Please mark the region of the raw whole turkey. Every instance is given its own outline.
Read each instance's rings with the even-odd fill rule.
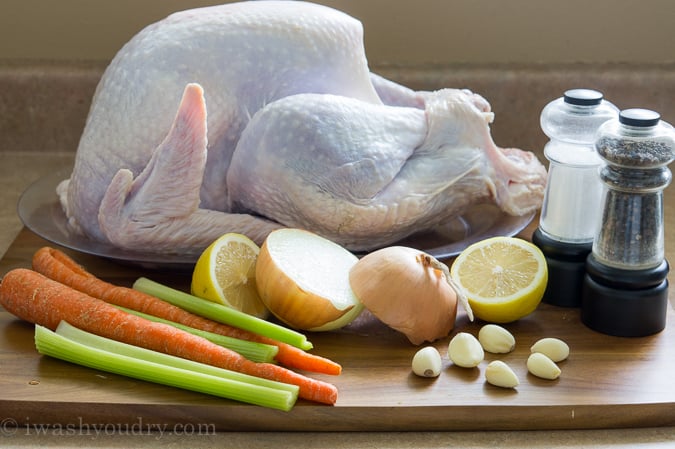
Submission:
[[[546,176],[544,167],[531,152],[496,147],[488,129],[493,117],[486,99],[460,88],[418,93],[370,72],[365,55],[362,25],[358,20],[328,7],[297,1],[253,1],[181,11],[145,28],[117,53],[97,86],[70,178],[60,183],[57,190],[71,229],[123,249],[168,253],[196,253],[225,232],[240,232],[260,244],[269,232],[282,226],[310,229],[356,252],[380,247],[446,222],[473,205],[490,202],[512,215],[530,214],[541,206]]]

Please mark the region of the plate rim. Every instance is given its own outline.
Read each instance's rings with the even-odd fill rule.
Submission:
[[[21,194],[17,204],[17,212],[23,225],[39,236],[53,243],[74,251],[120,262],[152,268],[175,267],[186,268],[195,264],[200,254],[184,254],[178,255],[128,251],[122,250],[104,242],[95,241],[81,234],[74,235],[67,230],[66,217],[56,193],[56,186],[71,175],[72,169],[62,169],[41,177],[30,184]],[[535,212],[520,216],[511,216],[499,210],[498,218],[481,232],[470,234],[465,238],[432,248],[418,248],[441,260],[457,256],[464,248],[482,239],[497,236],[514,236],[527,227],[535,216]],[[47,229],[36,224],[35,215],[55,224]],[[61,230],[58,223],[49,220],[49,213],[52,219],[62,220]],[[44,194],[49,188],[54,192],[51,198]],[[484,203],[473,207],[490,206],[491,205]],[[464,219],[466,213],[453,219]],[[414,240],[414,234],[404,241]]]
[[[23,225],[37,235],[50,242],[74,251],[119,262],[151,268],[174,267],[183,268],[196,262],[198,255],[164,254],[137,252],[122,250],[104,242],[93,240],[82,234],[75,234],[67,230],[67,220],[56,191],[56,186],[62,181],[68,178],[73,170],[67,169],[62,169],[41,177],[29,185],[21,194],[17,204],[17,212]],[[47,227],[39,226],[32,217],[36,216],[55,225]],[[52,197],[38,195],[50,189],[54,192]],[[61,224],[49,219],[61,219]]]

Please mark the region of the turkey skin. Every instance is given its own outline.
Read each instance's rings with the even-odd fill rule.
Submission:
[[[260,244],[270,231],[282,227],[298,227],[313,231],[355,251],[365,251],[389,244],[452,219],[478,203],[493,203],[511,215],[529,214],[541,206],[547,171],[531,152],[496,147],[488,127],[494,116],[486,99],[467,90],[447,89],[431,92],[416,92],[370,72],[365,54],[362,23],[346,14],[324,6],[296,1],[251,1],[178,12],[142,30],[121,49],[105,71],[95,92],[70,177],[59,184],[57,191],[71,230],[123,249],[160,253],[197,253],[222,234],[230,231],[245,234]]]

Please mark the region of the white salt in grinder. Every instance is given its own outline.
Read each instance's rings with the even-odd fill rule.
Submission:
[[[547,260],[549,279],[543,301],[550,304],[567,307],[579,307],[586,260],[591,251],[592,243],[600,216],[600,206],[602,187],[598,172],[602,162],[594,147],[596,132],[603,123],[618,116],[619,111],[613,104],[603,99],[602,92],[586,89],[573,89],[565,92],[563,97],[550,102],[542,111],[540,119],[542,130],[550,139],[543,151],[549,162],[547,186],[540,216],[540,222],[532,237],[532,242],[541,249]]]
[[[669,266],[664,254],[663,191],[671,182],[671,172],[667,166],[675,157],[675,134],[671,125],[660,120],[658,112],[642,109],[628,109],[621,112],[618,118],[605,123],[599,129],[595,145],[598,153],[606,163],[599,173],[603,183],[602,216],[586,266],[587,273],[584,280],[581,309],[581,319],[589,328],[606,334],[625,337],[637,337],[656,334],[665,328],[668,303],[668,279]]]

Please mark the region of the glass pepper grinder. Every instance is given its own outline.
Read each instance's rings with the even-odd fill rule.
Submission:
[[[618,116],[619,110],[611,103],[603,99],[603,94],[595,90],[585,89],[573,89],[565,92],[563,97],[550,102],[542,111],[540,120],[542,129],[550,139],[543,151],[549,162],[547,185],[540,216],[540,222],[532,237],[532,242],[541,249],[547,260],[549,279],[543,301],[550,304],[567,307],[579,307],[586,261],[591,249],[599,217],[602,186],[598,173],[599,168],[603,163],[595,149],[595,136],[599,127],[608,120]]]
[[[669,266],[664,254],[663,191],[671,182],[671,172],[667,166],[675,157],[675,134],[671,125],[660,120],[658,112],[642,109],[629,109],[621,112],[618,117],[602,125],[598,132],[596,146],[598,153],[606,162],[600,174],[603,185],[602,219],[593,243],[592,251],[587,260],[581,307],[581,319],[590,328],[609,335],[632,337],[651,335],[665,329],[668,302],[668,279]]]

